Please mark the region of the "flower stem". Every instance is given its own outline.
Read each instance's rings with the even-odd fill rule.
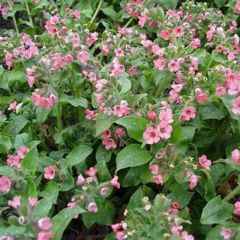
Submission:
[[[93,23],[97,16],[100,10],[101,6],[103,2],[103,0],[100,0],[100,1],[96,10],[91,20],[89,21],[92,23]]]
[[[130,25],[134,18],[132,16],[124,26],[123,28],[126,28]]]
[[[33,23],[31,16],[30,10],[28,5],[28,1],[26,0],[25,1],[25,3],[27,11],[30,24],[33,29],[33,26],[34,28]]]
[[[62,115],[62,107],[60,103],[58,103],[57,106],[57,126],[59,131],[61,132],[63,130]]]
[[[17,22],[15,16],[15,12],[13,16],[12,16],[15,29],[15,30],[17,34],[18,37],[19,35],[19,30],[17,24]],[[10,1],[9,3],[9,0],[7,0],[7,2],[11,11],[13,11],[12,5]]]
[[[230,200],[238,194],[240,193],[240,186],[237,187],[231,192],[222,200],[226,201],[229,201]]]

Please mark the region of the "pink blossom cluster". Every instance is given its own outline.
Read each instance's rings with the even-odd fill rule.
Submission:
[[[50,218],[48,217],[43,218],[39,219],[37,225],[38,223],[38,229],[37,240],[49,240],[53,238],[54,236],[54,234],[52,230],[51,230],[53,226],[53,224]]]
[[[25,146],[21,146],[19,150],[17,151],[16,155],[8,155],[7,158],[7,164],[11,167],[13,167],[20,168],[21,164],[21,162],[24,158],[25,156],[30,150],[29,148]]]
[[[44,97],[37,93],[38,92],[33,92],[31,98],[31,99],[36,106],[41,108],[50,109],[54,106],[57,100],[57,96],[54,94],[52,93],[48,96],[50,97]]]
[[[153,176],[152,178],[155,183],[158,184],[163,185],[164,182],[162,174],[159,172],[160,168],[158,164],[150,164],[149,168]]]
[[[189,179],[189,186],[190,190],[192,190],[196,187],[200,177],[190,172],[187,172],[187,176]]]
[[[6,53],[4,58],[5,62],[6,65],[8,70],[11,70],[13,67],[14,62],[14,58],[13,54],[12,54],[8,52]]]
[[[13,49],[13,55],[16,57],[20,56],[26,59],[30,59],[31,58],[38,55],[39,53],[39,51],[36,45],[31,39],[29,35],[25,34],[24,33],[21,39],[21,45],[17,48]]]
[[[201,155],[203,156],[199,157],[199,163],[201,166],[202,167],[208,170],[210,170],[211,164],[212,166],[212,161],[206,158],[208,157],[205,155]]]
[[[36,70],[36,67],[34,66],[31,68],[27,68],[26,71],[26,76],[28,83],[28,85],[32,88],[36,80],[36,76],[35,78],[34,74]]]
[[[172,129],[171,123],[173,122],[173,117],[171,108],[167,107],[163,107],[160,109],[159,118],[159,123],[156,127],[150,126],[147,127],[143,134],[143,138],[146,143],[151,145],[154,144],[158,143],[161,140],[166,140],[170,138],[171,137]]]
[[[4,18],[5,17],[8,15],[8,9],[5,5],[1,4],[0,5],[0,12]]]
[[[11,179],[6,176],[1,176],[0,179],[0,192],[4,193],[8,193],[11,189],[12,185],[12,183]]]

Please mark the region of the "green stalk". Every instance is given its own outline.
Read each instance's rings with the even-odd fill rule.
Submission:
[[[126,28],[130,25],[134,18],[132,16],[124,26],[123,28]]]
[[[57,105],[57,126],[59,131],[61,132],[63,130],[62,115],[62,106],[59,102]]]
[[[101,6],[103,2],[103,0],[100,0],[100,1],[96,10],[91,20],[90,19],[90,23],[93,23],[97,16],[100,10]]]
[[[240,193],[240,186],[237,187],[231,192],[222,200],[227,201],[228,201],[235,197],[236,195]]]
[[[34,27],[33,22],[31,16],[30,10],[28,5],[28,1],[26,0],[25,1],[25,3],[26,7],[29,20],[30,24],[32,28]]]
[[[15,13],[12,18],[13,18],[13,21],[15,29],[16,32],[18,37],[19,37],[19,30],[17,24],[16,18],[15,17]],[[11,11],[13,12],[12,4],[8,1],[10,0],[7,0],[7,2]]]

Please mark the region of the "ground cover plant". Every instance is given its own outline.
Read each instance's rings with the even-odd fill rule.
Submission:
[[[0,240],[24,239],[31,240],[89,239],[184,240],[240,240],[240,235],[240,70],[240,48],[239,27],[240,1],[233,0],[197,1],[155,0],[69,0],[65,1],[41,0],[1,0],[0,5],[0,206]]]

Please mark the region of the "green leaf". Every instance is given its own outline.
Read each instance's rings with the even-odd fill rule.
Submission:
[[[96,152],[96,158],[97,162],[103,161],[107,163],[108,162],[111,160],[112,152],[105,149],[106,148],[102,145],[99,145],[99,146]]]
[[[128,74],[124,74],[125,73],[121,74],[121,75],[118,81],[120,84],[121,85],[121,89],[120,94],[124,94],[131,90],[131,82],[128,78]]]
[[[34,148],[27,153],[21,163],[21,166],[23,170],[26,170],[33,175],[34,175],[37,168],[38,162],[38,152],[36,147]]]
[[[20,115],[15,117],[9,122],[8,126],[8,130],[9,134],[10,134],[15,137],[23,128],[27,125],[28,121],[24,116]]]
[[[202,105],[199,109],[199,113],[202,119],[204,120],[215,119],[220,120],[224,118],[225,116],[225,114],[215,106],[213,104],[209,103],[207,105],[203,106]]]
[[[96,213],[83,213],[83,221],[86,227],[89,228],[95,223],[97,223],[103,225],[108,225],[112,223],[113,215],[114,217],[115,209],[113,203],[110,201],[99,198],[95,200],[96,203],[98,208],[98,212]]]
[[[58,196],[59,192],[59,186],[57,183],[53,182],[48,182],[48,183],[45,188],[45,190],[39,195],[45,198],[40,200],[39,204],[34,208],[33,215],[35,218],[39,218],[46,217],[49,213],[52,207],[57,201]]]
[[[110,17],[114,20],[118,20],[119,18],[118,19],[118,14],[113,8],[113,6],[107,6],[109,7],[101,8],[101,11],[106,15]]]
[[[226,4],[226,0],[214,0],[215,4],[219,7],[221,7],[225,5]]]
[[[105,162],[103,161],[99,161],[101,162],[98,162],[95,166],[99,171],[97,175],[99,182],[105,182],[111,180],[111,178],[112,178],[107,166]]]
[[[228,60],[226,56],[222,54],[217,52],[218,51],[213,50],[212,54],[212,58],[215,62],[222,63],[228,62]]]
[[[96,123],[96,136],[100,135],[102,133],[106,130],[110,129],[110,128],[116,119],[116,117],[112,116],[113,115],[109,116],[103,113],[99,113],[97,116]]]
[[[177,5],[178,1],[179,0],[159,0],[159,4],[160,2],[164,8],[169,9],[170,8],[171,9],[175,9]]]
[[[145,130],[147,126],[148,122],[147,120],[141,117],[133,116],[129,116],[122,118],[116,121],[116,123],[126,128],[129,136],[137,141],[142,142],[143,140],[143,133]]]
[[[38,108],[40,107],[36,108],[36,115],[38,123],[40,123],[40,124],[46,121],[47,118],[49,113],[50,113],[51,110],[46,109],[42,108]]]
[[[16,178],[16,173],[14,169],[10,167],[5,165],[6,166],[0,166],[0,175],[5,176],[6,176],[12,179]]]
[[[223,223],[232,218],[233,205],[228,203],[224,201],[218,196],[210,200],[204,208],[201,216],[201,220],[200,220],[202,224],[218,224]]]
[[[194,193],[192,192],[186,191],[180,188],[180,184],[179,187],[179,188],[174,189],[174,191],[168,196],[172,199],[178,202],[179,203],[181,208],[182,208],[186,207],[192,198]]]
[[[118,171],[125,168],[132,167],[140,166],[145,164],[151,160],[152,158],[151,154],[146,150],[141,149],[141,146],[137,144],[131,144],[127,146],[121,151],[120,151],[116,158],[117,170]]]
[[[9,153],[7,152],[11,149],[12,145],[12,142],[10,137],[6,135],[0,134],[0,153]]]
[[[76,147],[75,147],[67,156],[63,163],[66,168],[68,167],[72,167],[85,161],[88,156],[92,153],[93,149],[90,147],[86,145],[80,145]]]
[[[66,208],[62,210],[56,215],[52,218],[53,225],[53,229],[54,235],[53,240],[61,240],[63,235],[64,231],[67,227],[73,218],[79,214],[81,214],[85,212],[86,211],[78,206],[77,206],[73,208]]]
[[[59,100],[60,103],[64,103],[67,104],[67,103],[75,107],[79,107],[80,106],[84,108],[87,108],[88,107],[88,103],[86,99],[84,98],[78,97],[80,98],[74,98],[73,96],[63,95],[62,95]]]

